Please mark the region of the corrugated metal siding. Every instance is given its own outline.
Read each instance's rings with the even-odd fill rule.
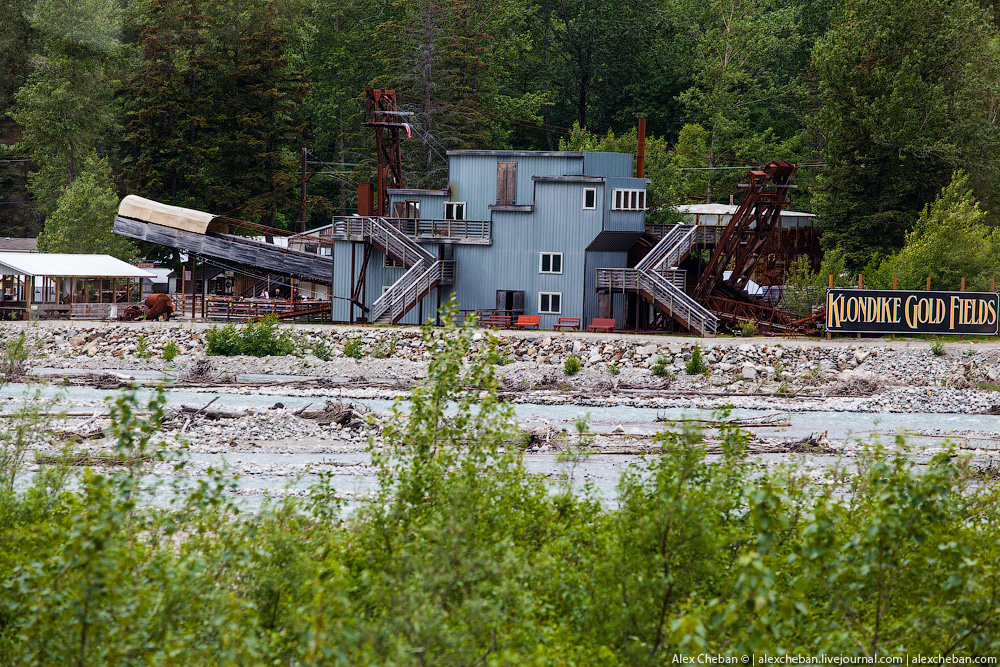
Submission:
[[[618,268],[627,266],[628,252],[587,252],[584,286],[585,305],[583,310],[584,326],[588,326],[594,318],[599,317],[599,295],[595,292],[596,280],[596,269],[601,268]],[[612,313],[616,320],[616,328],[623,328],[625,324],[625,295],[617,294],[612,296]]]
[[[447,199],[447,196],[437,195],[422,195],[416,196],[390,195],[390,211],[392,211],[394,203],[398,201],[420,201],[420,217],[424,219],[444,219],[444,203]],[[489,218],[475,218],[481,220],[485,220]]]
[[[645,231],[645,211],[621,211],[611,210],[614,203],[613,191],[617,189],[646,189],[646,179],[630,178],[608,178],[606,182],[607,195],[604,199],[605,215],[605,229],[609,231],[628,231],[641,232]]]
[[[625,153],[605,152],[587,152],[584,157],[583,174],[591,176],[626,177],[632,177],[634,173],[634,155]]]
[[[338,322],[345,322],[349,321],[350,304],[345,299],[350,297],[353,281],[350,273],[352,244],[348,242],[339,242],[334,244],[333,255],[333,270],[335,278],[332,291],[334,297],[343,297],[332,299],[332,320]]]
[[[467,201],[467,218],[473,220],[490,220],[489,206],[496,203],[497,189],[497,163],[501,161],[512,161],[517,163],[517,179],[515,203],[519,205],[529,205],[534,203],[534,196],[532,176],[578,174],[582,172],[583,157],[563,156],[500,157],[493,155],[457,155],[451,157],[449,168],[449,181],[454,201]]]

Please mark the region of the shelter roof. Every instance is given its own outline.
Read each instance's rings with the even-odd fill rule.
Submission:
[[[204,234],[208,229],[209,225],[216,216],[205,212],[165,204],[133,195],[127,195],[120,204],[118,215],[124,217],[161,225],[199,234]]]
[[[676,208],[683,214],[727,215],[731,215],[735,214],[739,207],[736,205],[714,203],[710,204],[697,204],[681,205]],[[793,211],[781,209],[781,216],[804,217],[815,217],[815,215],[810,213]]]
[[[153,273],[139,268],[108,255],[87,254],[37,253],[5,252],[0,254],[0,275],[59,276],[88,278],[123,277],[150,278],[154,277]]]
[[[37,238],[17,237],[5,237],[0,240],[0,251],[19,251],[23,252],[30,251],[35,251],[37,248]]]

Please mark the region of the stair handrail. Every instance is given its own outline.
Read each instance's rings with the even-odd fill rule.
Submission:
[[[677,287],[654,272],[648,271],[639,271],[637,277],[638,287],[646,289],[653,295],[654,299],[663,302],[673,311],[678,311],[682,314],[686,311],[687,315],[686,319],[691,327],[703,333],[716,333],[718,325],[718,318],[710,311]],[[643,285],[645,281],[647,285]]]
[[[680,257],[690,249],[692,238],[698,226],[682,223],[678,223],[666,234],[660,240],[634,268],[642,270],[655,270],[661,267],[669,258],[670,262],[666,268],[671,268],[679,263]]]

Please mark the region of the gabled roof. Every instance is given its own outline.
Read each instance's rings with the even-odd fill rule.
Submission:
[[[88,278],[95,277],[123,277],[152,278],[154,274],[117,259],[109,255],[88,254],[37,253],[5,252],[0,254],[0,275],[52,276],[81,277]]]

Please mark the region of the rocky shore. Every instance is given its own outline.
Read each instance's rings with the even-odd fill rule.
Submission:
[[[567,391],[642,389],[738,396],[784,395],[869,396],[918,388],[926,391],[904,393],[904,402],[925,409],[964,412],[968,391],[993,389],[1000,376],[1000,348],[994,343],[947,343],[939,346],[920,341],[735,338],[699,339],[625,334],[477,331],[477,347],[483,347],[495,334],[498,353],[492,359],[507,392],[557,388]],[[361,383],[411,382],[423,378],[430,355],[417,329],[295,325],[299,355],[279,357],[210,357],[211,366],[223,380],[246,374],[288,375],[346,379]],[[144,324],[45,323],[47,326],[2,325],[0,336],[6,339],[25,328],[34,342],[31,365],[100,371],[110,369],[179,372],[205,354],[205,336],[210,326],[190,323]],[[705,364],[702,370],[692,373],[691,357],[697,348]],[[164,359],[164,348],[171,343],[176,346],[176,358]],[[566,374],[567,360],[576,359],[580,371]],[[882,402],[877,409],[892,411],[896,405]],[[969,408],[980,411],[983,401],[976,399]],[[344,356],[349,345],[356,358]]]

